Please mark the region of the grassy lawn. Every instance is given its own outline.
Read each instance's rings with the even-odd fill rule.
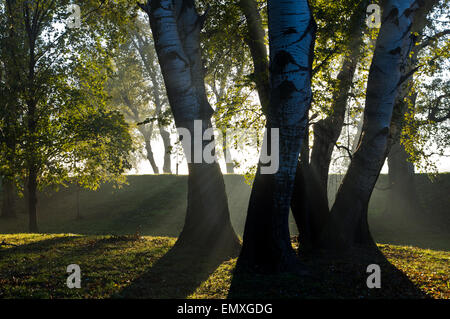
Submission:
[[[72,186],[61,188],[58,192],[48,191],[39,194],[38,209],[38,225],[41,233],[73,233],[87,235],[131,235],[137,232],[146,236],[178,237],[183,225],[186,211],[187,187],[187,176],[163,175],[128,176],[128,184],[119,189],[115,188],[108,184],[104,185],[97,191],[81,190],[79,194],[79,208],[83,218],[77,220],[77,189]],[[450,215],[448,211],[450,200],[448,193],[450,186],[450,174],[441,174],[434,183],[430,183],[426,176],[419,174],[417,178],[420,199],[425,209],[422,220],[416,220],[408,216],[390,216],[384,213],[387,204],[385,187],[387,182],[387,175],[381,175],[373,194],[369,208],[369,220],[372,234],[377,242],[401,245],[410,245],[438,250],[450,251]],[[251,188],[240,175],[224,175],[232,223],[236,233],[242,237]],[[17,218],[10,220],[0,219],[0,234],[15,233],[27,233],[28,222],[25,201],[22,199],[17,202]],[[330,192],[336,191],[340,180],[334,174],[330,179]],[[298,232],[293,218],[290,218],[290,229],[292,236]]]
[[[323,253],[312,256],[301,256],[305,265],[311,269],[311,276],[299,278],[294,275],[262,276],[248,274],[236,268],[236,259],[202,255],[197,252],[181,252],[171,249],[184,223],[187,186],[186,176],[161,175],[147,176],[130,176],[128,185],[118,189],[106,184],[98,191],[81,191],[79,205],[82,218],[76,219],[77,205],[76,187],[61,188],[59,192],[39,193],[38,224],[42,234],[26,234],[28,222],[23,198],[17,202],[17,219],[0,219],[0,298],[26,297],[41,298],[282,298],[450,298],[449,276],[450,272],[450,223],[448,190],[450,186],[450,174],[441,174],[435,183],[430,183],[424,175],[417,176],[421,204],[426,208],[423,218],[415,219],[410,216],[390,216],[386,213],[386,194],[383,190],[388,177],[381,175],[369,206],[369,223],[373,235],[385,257],[379,260],[364,253],[338,257]],[[237,175],[225,175],[225,180],[232,222],[237,234],[242,235],[251,188]],[[82,272],[82,289],[69,289],[66,285],[67,274],[66,267],[70,264],[79,264]],[[380,264],[382,275],[382,289],[368,289],[366,267],[374,263]],[[295,222],[291,219],[291,234],[296,235]]]
[[[260,298],[427,298],[450,298],[450,252],[439,251],[392,245],[379,245],[389,263],[381,264],[382,274],[382,289],[368,289],[365,282],[368,275],[365,267],[372,261],[362,258],[340,258],[331,260],[322,256],[303,257],[305,264],[314,270],[312,277],[303,278],[292,275],[269,276],[234,273],[236,258],[225,260],[214,257],[170,254],[170,250],[176,239],[168,237],[108,236],[85,236],[66,234],[13,234],[0,236],[0,241],[9,244],[0,246],[0,298],[145,298]],[[69,289],[66,285],[66,267],[70,264],[80,264],[82,275],[82,289]],[[400,269],[403,273],[396,271],[390,264]]]

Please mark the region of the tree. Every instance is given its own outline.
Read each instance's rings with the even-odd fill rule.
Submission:
[[[202,62],[200,42],[200,31],[205,17],[198,14],[195,7],[194,1],[188,0],[161,0],[157,1],[153,0],[139,6],[148,14],[156,50],[163,75],[169,101],[176,125],[178,129],[182,128],[189,132],[189,136],[182,136],[190,141],[185,141],[185,154],[194,154],[194,146],[199,146],[203,153],[207,143],[214,143],[214,135],[199,145],[199,141],[195,139],[194,131],[195,123],[200,123],[200,136],[204,136],[205,131],[212,126],[211,121],[213,111],[207,99],[204,80],[204,67]],[[240,244],[231,224],[224,181],[219,166],[217,162],[207,163],[203,157],[197,162],[188,162],[189,175],[188,180],[188,205],[184,227],[176,243],[176,247],[199,248],[222,252],[226,254],[235,253]]]
[[[419,127],[433,134],[428,134],[428,142],[440,136],[445,136],[445,128],[440,125],[449,116],[445,112],[445,101],[449,99],[448,90],[448,84],[441,83],[439,79],[435,79],[429,84],[422,84],[427,81],[425,77],[436,77],[436,73],[440,73],[444,65],[443,60],[449,57],[444,53],[449,44],[448,37],[450,30],[444,29],[437,23],[433,21],[432,12],[448,8],[444,1],[428,1],[417,12],[414,17],[411,31],[415,37],[414,45],[405,62],[406,66],[403,74],[407,79],[403,84],[395,103],[393,117],[391,123],[391,145],[388,157],[389,175],[389,196],[387,212],[393,217],[393,215],[415,217],[423,217],[424,207],[420,206],[419,197],[415,185],[415,171],[414,162],[420,165],[420,159],[425,159],[423,143],[418,135]],[[446,145],[445,137],[436,149],[444,149]],[[435,99],[433,96],[435,91],[439,92]],[[418,114],[421,119],[414,120]]]
[[[342,6],[335,7],[331,4],[315,3],[321,10],[317,9],[320,13],[320,19],[326,21],[335,16],[345,17],[349,22],[343,26],[334,26],[324,22],[324,27],[318,29],[318,55],[326,54],[322,63],[326,63],[326,59],[334,56],[343,60],[340,64],[340,69],[335,79],[329,74],[330,70],[325,68],[320,64],[315,67],[314,80],[314,87],[321,87],[323,82],[329,84],[327,92],[331,91],[331,102],[328,102],[319,89],[314,90],[315,102],[326,116],[310,125],[313,127],[314,142],[309,152],[309,139],[307,134],[298,166],[293,198],[291,203],[292,211],[299,230],[299,249],[306,250],[316,247],[323,227],[330,219],[328,203],[328,176],[333,153],[344,126],[346,112],[349,108],[351,94],[355,85],[355,75],[358,64],[361,60],[365,49],[364,41],[365,13],[369,1],[360,1],[356,3],[346,3]],[[326,48],[330,41],[335,42],[334,50],[327,52]],[[322,104],[331,106],[325,110]]]
[[[266,44],[266,34],[263,28],[261,15],[259,11],[258,3],[254,0],[240,0],[239,5],[246,18],[248,33],[245,39],[251,53],[254,68],[253,79],[254,79],[263,111],[265,111],[269,108],[270,98],[269,73],[269,65]]]
[[[0,174],[2,178],[2,190],[3,196],[2,217],[15,217],[15,187],[18,181],[16,177],[15,166],[21,166],[16,155],[17,151],[16,147],[22,133],[18,119],[18,113],[19,109],[18,100],[23,89],[23,81],[19,69],[24,66],[23,54],[24,48],[24,43],[21,43],[17,35],[25,32],[23,25],[15,25],[14,22],[16,15],[12,10],[12,3],[8,1],[0,3],[0,83],[1,99],[0,103],[1,121],[1,136],[0,143],[2,158],[1,156]]]
[[[297,271],[301,270],[300,264],[292,247],[289,234],[288,221],[289,210],[298,158],[308,118],[308,112],[311,101],[311,87],[312,65],[314,51],[315,23],[309,5],[307,1],[274,1],[268,0],[268,9],[269,41],[270,51],[270,103],[267,112],[267,120],[266,129],[268,149],[272,152],[279,148],[279,167],[277,171],[265,175],[263,171],[265,165],[260,162],[253,186],[246,221],[242,249],[238,263],[260,271],[276,272],[281,271]],[[272,141],[271,135],[273,134],[271,129],[279,129],[279,140]]]
[[[116,72],[110,79],[108,83],[108,90],[113,97],[112,102],[117,108],[123,112],[132,123],[137,124],[137,129],[143,138],[148,160],[155,174],[171,172],[171,151],[170,134],[165,127],[172,121],[166,109],[168,103],[167,98],[163,93],[161,89],[163,79],[157,66],[156,53],[152,43],[148,43],[140,33],[145,31],[139,20],[135,20],[130,27],[129,38],[117,51],[114,57]],[[151,142],[158,135],[155,129],[155,122],[157,125],[159,134],[163,139],[164,153],[163,166],[162,170],[157,167]]]
[[[372,247],[376,246],[370,234],[367,217],[369,199],[387,155],[389,131],[395,100],[403,80],[402,75],[402,69],[405,59],[410,53],[413,41],[410,31],[414,14],[419,5],[414,1],[403,1],[389,0],[384,3],[382,23],[376,45],[368,79],[364,115],[364,121],[358,147],[352,158],[350,165],[339,190],[334,204],[331,210],[331,218],[323,233],[323,245],[347,249],[357,245]]]
[[[292,211],[300,232],[301,249],[312,248],[316,243],[323,226],[328,221],[329,213],[327,194],[327,187],[328,175],[332,154],[344,125],[344,120],[351,98],[356,99],[361,95],[364,78],[354,79],[358,61],[363,62],[368,50],[363,42],[363,34],[365,23],[365,14],[367,1],[348,1],[337,3],[317,0],[311,2],[315,17],[318,22],[315,51],[316,62],[313,68],[313,100],[310,120],[310,124],[314,129],[314,142],[310,156],[309,133],[305,134],[300,159],[297,168],[295,185],[292,200]],[[255,72],[254,78],[264,78],[268,72],[268,64],[264,68],[264,57],[267,61],[267,55],[265,48],[257,45],[265,42],[265,34],[261,23],[262,19],[260,12],[264,12],[258,2],[254,0],[244,0],[239,2],[247,21],[247,26],[249,37],[253,41],[247,41],[248,46],[253,46],[252,55]],[[270,90],[262,85],[257,85],[260,101],[264,110],[264,95]],[[340,70],[337,77],[333,75],[335,65],[340,65]],[[319,120],[314,120],[319,116],[324,116]],[[336,15],[342,18],[336,21]],[[343,18],[348,23],[341,23]]]
[[[253,103],[252,99],[254,91],[254,86],[251,80],[253,77],[251,61],[249,49],[243,44],[243,40],[246,36],[246,30],[237,1],[200,1],[198,7],[208,11],[208,18],[205,22],[201,35],[202,48],[205,55],[205,82],[209,100],[215,111],[213,115],[213,126],[220,131],[224,141],[217,139],[216,144],[222,145],[223,153],[229,161],[225,165],[227,173],[233,173],[236,167],[241,166],[245,160],[231,158],[231,149],[241,143],[236,143],[239,137],[231,135],[227,137],[227,129],[244,128],[251,126],[253,128],[262,128],[264,124],[261,118],[261,113],[257,104]]]
[[[85,2],[82,8],[86,14],[77,18],[82,19],[83,28],[57,28],[56,24],[66,21],[70,14],[67,10],[68,0],[61,3],[38,1],[6,1],[3,12],[11,29],[11,41],[6,42],[13,48],[3,47],[2,52],[11,49],[6,73],[15,75],[17,87],[7,96],[16,103],[15,123],[19,123],[21,128],[20,140],[16,140],[16,156],[20,160],[8,163],[8,167],[23,180],[27,180],[29,221],[30,232],[38,232],[36,208],[38,189],[62,184],[73,175],[79,176],[83,185],[97,187],[100,180],[121,180],[123,172],[129,167],[127,158],[131,148],[131,141],[127,127],[122,116],[116,112],[111,111],[105,106],[106,96],[103,90],[106,74],[100,66],[108,63],[107,51],[115,45],[120,33],[117,27],[123,24],[124,16],[116,13],[130,11],[124,3],[111,5],[116,9],[110,14],[103,12],[95,1]],[[103,39],[109,46],[102,45]],[[75,163],[82,163],[75,168]]]
[[[171,148],[170,133],[166,127],[171,121],[170,114],[165,108],[167,102],[167,98],[163,91],[164,89],[164,85],[160,69],[158,68],[156,54],[153,43],[149,42],[150,37],[141,35],[144,29],[144,25],[138,21],[138,28],[134,31],[133,45],[138,52],[141,59],[141,61],[152,84],[152,99],[155,105],[155,114],[158,120],[158,128],[162,139],[164,150],[164,158],[162,172],[165,173],[171,173]],[[151,132],[153,129],[153,121],[150,130]]]

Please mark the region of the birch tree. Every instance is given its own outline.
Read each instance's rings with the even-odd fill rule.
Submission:
[[[301,154],[296,173],[296,178],[291,208],[299,229],[302,249],[307,246],[311,246],[317,241],[324,224],[328,222],[329,214],[327,191],[327,184],[329,168],[334,149],[344,124],[344,118],[349,105],[350,97],[356,98],[354,89],[355,83],[354,77],[356,69],[358,63],[362,63],[361,55],[368,51],[363,42],[365,23],[365,12],[368,1],[342,1],[338,4],[325,1],[311,1],[312,7],[318,21],[317,38],[315,49],[316,62],[313,69],[313,89],[314,101],[312,105],[311,127],[314,131],[314,144],[311,145],[312,151],[310,164],[310,149],[308,134],[305,134]],[[267,53],[265,47],[261,45],[266,41],[262,24],[264,9],[254,0],[240,0],[239,4],[246,19],[248,34],[246,42],[250,49],[254,65],[255,79],[264,79],[268,73]],[[263,110],[267,109],[264,97],[269,91],[268,80],[266,85],[261,84],[256,85]],[[333,75],[335,64],[340,66],[337,76]],[[320,120],[314,120],[320,113],[326,115]],[[361,85],[362,80],[358,80],[357,85]],[[342,18],[336,21],[336,15]]]
[[[406,59],[403,74],[407,78],[401,87],[395,103],[393,117],[391,123],[391,129],[390,150],[388,156],[389,178],[389,198],[387,211],[391,217],[395,215],[403,216],[420,217],[425,209],[420,203],[418,193],[415,186],[415,169],[412,157],[406,148],[413,149],[419,149],[421,144],[413,130],[414,124],[410,120],[414,118],[414,113],[419,113],[422,96],[433,97],[433,80],[430,85],[422,85],[424,75],[432,76],[437,79],[437,73],[441,72],[441,64],[445,69],[445,54],[442,54],[449,45],[449,39],[450,29],[442,27],[434,21],[431,14],[436,10],[448,10],[448,6],[445,1],[433,0],[420,7],[414,17],[411,31],[414,35],[415,39],[411,53]],[[445,109],[444,102],[448,96],[448,86],[439,83],[436,87],[443,93],[438,99],[429,101],[425,108],[430,112],[423,117],[435,128],[446,119],[433,116],[433,110]]]
[[[342,10],[341,15],[345,13],[349,16],[346,26],[336,26],[336,32],[342,33],[343,40],[334,39],[335,31],[330,38],[330,30],[320,30],[320,47],[327,46],[329,41],[334,41],[338,57],[343,57],[336,79],[327,77],[330,70],[325,70],[319,65],[315,67],[315,85],[320,88],[322,81],[326,80],[328,94],[331,90],[331,101],[329,110],[325,110],[327,116],[310,124],[313,129],[314,142],[311,146],[310,152],[307,138],[304,144],[301,159],[298,164],[293,198],[291,204],[292,212],[299,230],[299,249],[306,250],[311,249],[316,246],[323,228],[330,218],[328,203],[328,178],[333,152],[344,126],[345,116],[349,108],[351,90],[355,85],[354,79],[357,67],[365,48],[363,41],[365,28],[365,12],[369,1],[361,1],[356,4],[350,3],[345,3],[344,8],[328,9],[333,17],[340,14],[334,10]],[[317,104],[329,104],[317,93],[315,97]],[[318,105],[319,110],[324,105]]]
[[[200,42],[200,31],[205,17],[198,14],[193,0],[153,0],[139,6],[148,14],[155,45],[165,84],[169,101],[177,129],[181,128],[190,133],[185,137],[190,139],[190,147],[185,148],[185,154],[192,154],[196,143],[200,142],[194,136],[195,121],[200,124],[200,136],[204,136],[205,131],[212,127],[211,122],[213,111],[207,99],[204,81],[204,68],[202,60]],[[199,162],[188,161],[189,176],[188,181],[188,200],[185,224],[175,247],[200,248],[221,252],[226,254],[235,253],[240,244],[231,224],[223,177],[217,162],[207,163],[202,156]],[[214,135],[200,144],[202,152],[208,143],[214,143]]]
[[[381,29],[377,40],[368,80],[367,87],[363,127],[358,146],[347,172],[344,178],[331,211],[331,220],[323,232],[324,245],[342,248],[347,248],[359,245],[376,247],[370,233],[367,218],[369,200],[378,177],[385,160],[388,150],[389,129],[396,97],[403,82],[402,74],[405,58],[409,55],[413,42],[411,34],[412,19],[418,7],[418,2],[411,0],[407,1],[389,0],[384,3]]]
[[[242,250],[239,259],[239,264],[261,271],[277,272],[282,271],[303,271],[291,244],[288,225],[289,210],[298,158],[308,118],[308,112],[311,101],[311,79],[316,25],[307,1],[282,1],[268,0],[268,14],[270,57],[270,103],[267,112],[267,119],[266,129],[268,149],[272,151],[279,150],[279,169],[273,174],[263,174],[262,170],[265,165],[260,161],[251,194],[245,227]],[[272,142],[271,135],[273,129],[279,129],[279,140]]]

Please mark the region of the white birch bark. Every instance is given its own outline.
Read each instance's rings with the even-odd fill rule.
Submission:
[[[279,148],[279,170],[273,174],[267,175],[261,174],[263,165],[261,160],[253,188],[247,216],[241,260],[253,267],[273,271],[300,270],[301,267],[291,246],[288,222],[289,211],[298,158],[305,131],[311,99],[311,75],[315,30],[315,24],[307,0],[294,1],[268,0],[269,24],[270,68],[270,103],[267,115],[267,143],[271,144],[270,149]],[[271,143],[270,132],[272,128],[279,129],[279,143]]]
[[[197,98],[192,79],[189,59],[185,53],[183,47],[178,31],[174,5],[172,0],[163,0],[157,1],[153,0],[145,5],[140,6],[149,14],[155,45],[169,98],[170,105],[177,125],[187,121],[191,121],[197,119],[200,112],[200,104]]]
[[[140,5],[148,14],[159,61],[163,75],[169,101],[177,128],[187,129],[190,133],[190,143],[186,143],[185,154],[194,154],[195,163],[189,163],[188,192],[188,203],[185,224],[175,247],[197,248],[202,247],[206,249],[213,247],[221,254],[235,254],[240,245],[239,241],[232,227],[229,212],[223,177],[217,162],[207,163],[202,155],[199,163],[192,149],[198,149],[196,136],[202,138],[206,129],[211,128],[211,118],[213,111],[207,100],[204,82],[204,76],[200,44],[200,33],[202,17],[197,14],[193,0],[153,0],[144,5]],[[201,132],[195,132],[195,120],[201,120]],[[206,145],[214,141],[213,136],[210,141],[201,141],[202,152]]]
[[[338,245],[346,248],[357,244],[370,246],[374,244],[368,228],[367,215],[368,203],[386,156],[390,125],[395,99],[403,79],[401,78],[403,63],[406,54],[409,54],[412,43],[411,32],[412,19],[416,5],[415,0],[387,0],[384,7],[381,28],[377,41],[368,79],[363,127],[359,144],[336,197],[332,210],[332,224],[334,229],[326,229],[324,235],[329,239],[327,244]],[[338,235],[330,240],[330,234]]]

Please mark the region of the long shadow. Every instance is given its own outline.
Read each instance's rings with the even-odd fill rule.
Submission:
[[[41,252],[46,251],[52,249],[56,245],[67,243],[79,237],[75,236],[60,236],[62,237],[57,237],[36,241],[31,243],[15,245],[9,245],[9,243],[5,244],[6,249],[0,249],[0,259],[16,253],[26,253],[39,251]]]
[[[82,241],[87,236],[82,235],[80,236],[64,236],[36,241],[31,243],[15,245],[10,245],[6,242],[6,247],[12,247],[5,249],[0,249],[0,258],[4,258],[17,253],[37,253],[43,254],[50,250],[57,248],[62,245],[75,241],[80,240]],[[122,241],[126,241],[135,240],[130,236],[108,236],[104,238],[95,238],[88,242],[80,242],[77,246],[71,247],[66,247],[65,252],[59,251],[57,256],[64,256],[69,254],[73,254],[77,256],[81,255],[84,253],[91,253],[95,250],[102,249],[105,245]]]
[[[428,298],[426,294],[413,283],[409,279],[404,273],[391,264],[381,252],[376,250],[371,251],[356,249],[346,254],[338,254],[328,251],[323,251],[312,254],[302,254],[300,258],[305,265],[311,270],[311,275],[302,277],[294,274],[267,275],[254,273],[238,265],[234,271],[228,298],[232,299],[253,298],[299,298],[322,299],[348,298],[352,299],[371,298],[395,299],[406,298]],[[378,264],[381,270],[381,288],[375,288],[369,289],[367,285],[367,279],[373,272],[367,272],[367,265]]]
[[[114,236],[97,239],[98,238],[86,241],[84,236],[65,236],[63,237],[51,238],[26,244],[19,245],[6,249],[0,249],[0,260],[12,258],[16,255],[24,255],[29,256],[30,254],[44,256],[52,250],[53,256],[51,257],[52,263],[52,267],[63,266],[68,266],[63,262],[67,262],[69,256],[74,264],[84,260],[86,255],[91,255],[96,252],[100,253],[105,250],[107,245],[111,244],[115,244],[122,241],[126,241],[135,240],[130,236]],[[39,261],[30,261],[28,264],[29,267],[39,264]],[[76,245],[68,246],[66,244],[72,243],[76,242]],[[13,269],[9,269],[8,272],[10,276]]]
[[[222,263],[234,256],[225,256],[219,252],[207,252],[194,249],[189,249],[175,245],[146,272],[112,298],[139,298],[162,299],[184,299],[194,292],[218,267]]]

